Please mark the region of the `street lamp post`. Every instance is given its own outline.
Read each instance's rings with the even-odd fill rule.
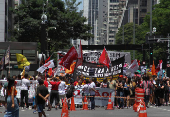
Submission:
[[[41,17],[42,22],[41,23],[41,41],[40,39],[41,45],[41,52],[46,54],[47,56],[47,51],[46,53],[47,47],[47,43],[46,39],[47,41],[46,37],[47,37],[46,31],[46,27],[47,17],[44,12],[44,3],[43,5],[43,13]]]

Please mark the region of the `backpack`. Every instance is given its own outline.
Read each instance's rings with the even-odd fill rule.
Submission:
[[[72,95],[73,93],[73,88],[74,90],[73,86],[74,87],[73,85],[68,85],[67,89],[66,90],[66,94],[68,95]]]

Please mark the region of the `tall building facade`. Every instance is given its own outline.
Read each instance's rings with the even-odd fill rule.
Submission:
[[[9,9],[13,7],[14,5],[14,1],[12,0],[1,0],[0,3],[0,42],[3,42],[8,41],[8,37],[9,39],[12,35],[12,33],[11,33],[13,29],[13,15],[11,11]]]

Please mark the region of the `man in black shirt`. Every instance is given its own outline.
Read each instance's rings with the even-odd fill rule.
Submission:
[[[43,85],[44,83],[44,82],[41,78],[39,81],[38,79],[39,85],[39,87],[37,89],[37,108],[39,115],[39,117],[43,117],[42,116],[43,113],[44,117],[46,117],[45,112],[42,110],[45,109],[45,103],[47,100],[49,96],[49,93],[47,88]]]

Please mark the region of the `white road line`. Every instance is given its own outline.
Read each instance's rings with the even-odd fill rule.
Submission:
[[[164,109],[162,110],[166,110],[168,109]]]
[[[169,111],[170,111],[170,110],[166,110]]]

